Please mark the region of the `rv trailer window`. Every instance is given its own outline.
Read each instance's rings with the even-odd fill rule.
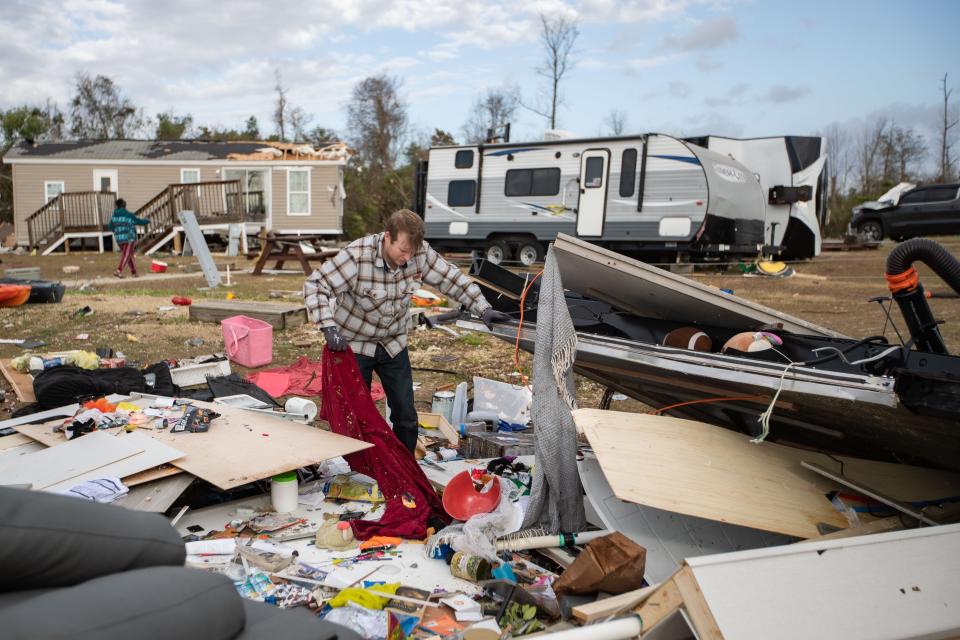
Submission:
[[[561,173],[559,168],[539,168],[537,169],[515,169],[506,171],[505,190],[505,196],[553,196],[559,194]]]
[[[473,158],[474,154],[472,150],[461,150],[456,152],[455,159],[455,168],[460,169],[470,169],[473,165]]]
[[[620,197],[633,197],[635,190],[637,159],[637,150],[632,148],[623,150],[621,165],[619,192]]]
[[[589,157],[586,162],[584,186],[587,188],[598,188],[603,186],[604,157]]]
[[[462,206],[473,206],[475,203],[476,181],[472,180],[457,180],[449,182],[448,189],[448,205],[457,207]]]

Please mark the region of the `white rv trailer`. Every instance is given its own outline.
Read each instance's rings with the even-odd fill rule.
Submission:
[[[818,138],[788,137],[741,140],[711,136],[690,141],[660,133],[621,137],[434,147],[418,168],[413,208],[425,218],[426,238],[439,250],[480,250],[493,262],[515,259],[526,265],[541,260],[547,244],[562,232],[629,254],[700,259],[768,252],[791,258],[807,258],[819,254],[826,165],[822,141]]]

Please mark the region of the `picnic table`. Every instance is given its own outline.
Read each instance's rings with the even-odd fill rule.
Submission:
[[[282,269],[286,261],[297,260],[301,266],[305,275],[309,275],[314,269],[311,263],[320,263],[336,255],[340,251],[337,249],[314,246],[324,237],[319,235],[294,235],[286,236],[282,235],[268,234],[263,243],[263,247],[253,270],[252,275],[260,275],[267,262],[275,259],[275,269]],[[315,253],[304,251],[304,244],[313,248]]]

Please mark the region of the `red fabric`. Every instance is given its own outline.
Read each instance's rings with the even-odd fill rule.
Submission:
[[[275,368],[257,372],[247,376],[246,381],[259,385],[275,397],[286,395],[293,395],[306,397],[322,395],[322,361],[311,361],[307,356],[301,356],[294,364],[284,367]],[[274,376],[263,376],[271,381],[270,390],[258,382],[261,374],[286,374],[289,378],[289,385],[278,393],[272,393],[278,389],[271,384],[278,379]],[[374,382],[372,386],[372,401],[377,401],[385,397],[384,389],[380,383]]]
[[[386,501],[386,510],[379,521],[350,521],[355,537],[363,541],[375,535],[417,539],[426,538],[429,518],[435,514],[447,521],[440,499],[413,456],[394,434],[390,426],[379,413],[367,389],[352,351],[331,352],[326,346],[323,352],[323,387],[321,417],[327,421],[335,433],[368,442],[376,446],[345,456],[352,470],[375,478]]]

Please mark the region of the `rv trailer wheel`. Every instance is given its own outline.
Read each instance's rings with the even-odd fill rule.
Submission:
[[[500,264],[510,259],[510,252],[509,245],[503,240],[491,240],[486,247],[485,256],[487,260],[494,264]]]
[[[542,259],[542,250],[541,245],[537,242],[525,242],[520,245],[517,255],[518,259],[523,266],[531,266]]]

